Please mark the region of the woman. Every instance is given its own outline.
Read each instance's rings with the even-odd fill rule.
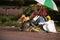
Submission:
[[[42,21],[44,22],[44,18],[46,15],[46,11],[45,7],[44,7],[39,3],[37,3],[36,8],[37,9],[33,11],[30,17],[31,18],[33,18],[33,21],[30,21],[30,23],[31,25],[36,24],[40,24],[40,21]],[[41,19],[42,20],[40,20],[40,19]]]

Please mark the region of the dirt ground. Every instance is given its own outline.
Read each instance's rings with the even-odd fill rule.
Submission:
[[[21,32],[16,29],[15,31],[15,29],[13,30],[10,28],[0,28],[0,40],[60,40],[60,33],[52,33],[40,32]],[[7,29],[10,29],[10,30]]]

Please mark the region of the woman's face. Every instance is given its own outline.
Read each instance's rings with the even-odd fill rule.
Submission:
[[[38,10],[40,10],[41,6],[37,5],[36,8]]]

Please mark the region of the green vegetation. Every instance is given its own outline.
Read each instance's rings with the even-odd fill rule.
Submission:
[[[15,16],[0,16],[0,26],[19,26],[21,25],[17,22],[18,18]]]
[[[56,26],[56,30],[60,30],[60,26]]]
[[[30,5],[28,7],[23,13],[24,14],[27,16],[30,16],[32,12],[36,9],[36,5],[34,4]]]

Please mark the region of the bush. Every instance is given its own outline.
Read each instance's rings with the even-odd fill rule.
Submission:
[[[7,16],[0,16],[0,21],[3,23],[10,20]]]
[[[9,21],[12,20],[10,21],[14,20],[18,20],[17,17],[18,16],[0,16],[0,21],[3,22]]]
[[[18,18],[17,16],[7,16],[3,15],[5,16],[0,16],[0,26],[19,26],[21,25],[17,22]]]
[[[22,25],[16,21],[8,21],[2,24],[5,26],[11,26],[20,27]]]
[[[29,6],[28,7],[23,13],[24,14],[27,16],[30,16],[32,12],[36,9],[36,5],[34,4],[33,4]]]

